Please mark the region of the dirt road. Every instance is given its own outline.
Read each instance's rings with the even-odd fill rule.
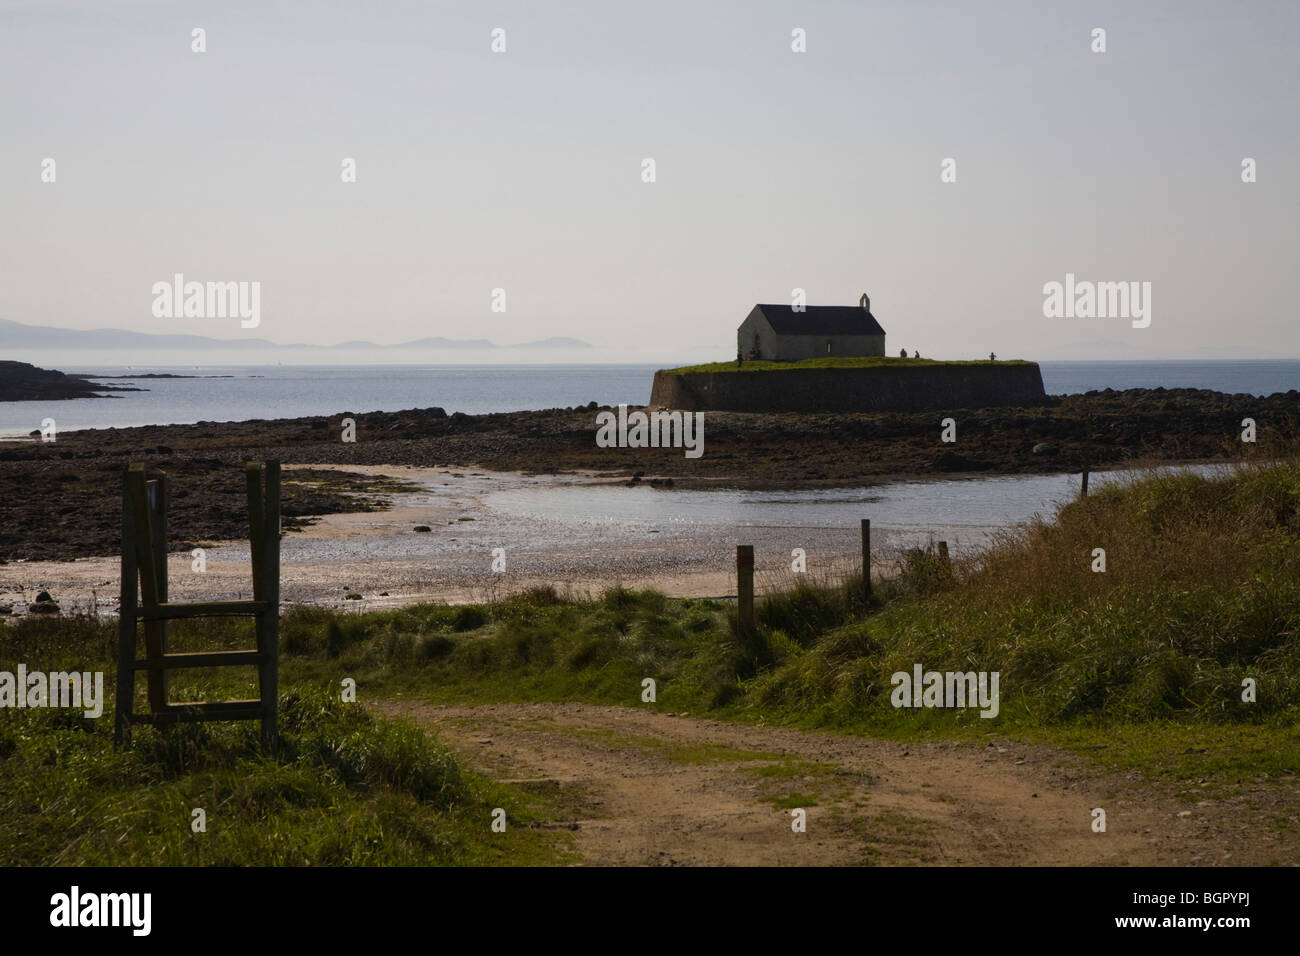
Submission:
[[[1242,803],[1158,794],[1140,779],[1091,774],[1072,755],[989,736],[984,746],[954,743],[917,745],[706,720],[633,709],[567,703],[446,707],[394,700],[376,708],[389,715],[409,717],[436,734],[473,767],[499,780],[553,796],[561,810],[547,825],[572,829],[584,863],[611,865],[1242,865],[1298,862],[1298,850]],[[1092,831],[1094,807],[1106,811],[1106,832]],[[796,809],[806,812],[806,833],[793,832]]]

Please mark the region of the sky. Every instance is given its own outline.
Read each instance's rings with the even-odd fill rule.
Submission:
[[[681,362],[734,357],[736,328],[756,302],[854,304],[868,291],[890,355],[902,347],[936,358],[1118,359],[1299,357],[1300,3],[1284,2],[683,2],[203,2],[0,0],[0,318],[32,324],[329,344],[360,338],[389,344],[432,335],[512,343],[565,335],[591,342],[590,361]],[[244,330],[237,318],[155,316],[153,285],[179,273],[189,281],[260,282],[259,326]],[[1045,317],[1044,285],[1075,280],[1150,283],[1150,324],[1138,328],[1126,317]],[[1255,160],[1255,182],[1242,182],[1243,159]],[[356,182],[342,181],[347,158],[356,161]],[[193,51],[195,28],[205,31],[206,52]],[[504,30],[505,52],[492,51],[495,29]],[[41,181],[51,158],[56,181]]]

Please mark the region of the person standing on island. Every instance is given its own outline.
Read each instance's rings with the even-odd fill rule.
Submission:
[[[915,350],[913,356],[914,358],[918,359],[920,358],[919,351],[920,350]]]
[[[738,347],[737,358],[737,366],[738,368],[742,367],[743,363],[743,358],[741,350]]]
[[[996,357],[995,353],[991,352],[990,351],[989,361],[992,362],[996,361]]]
[[[900,351],[900,357],[903,358],[907,358],[908,356],[907,350],[905,348]]]

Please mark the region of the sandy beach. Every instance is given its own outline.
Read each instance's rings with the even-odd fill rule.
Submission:
[[[82,559],[118,553],[122,471],[132,461],[171,475],[174,492],[169,517],[170,541],[178,551],[246,535],[243,462],[277,459],[288,465],[332,466],[296,472],[283,488],[284,528],[295,534],[319,516],[382,507],[400,467],[545,477],[556,481],[587,475],[674,490],[717,488],[792,489],[859,488],[906,480],[999,475],[1049,475],[1151,462],[1235,460],[1244,456],[1273,457],[1300,428],[1300,391],[1258,397],[1201,390],[1160,388],[1094,392],[1060,398],[1045,406],[955,410],[956,442],[941,441],[941,414],[798,414],[708,413],[702,457],[689,459],[680,448],[598,447],[595,406],[481,415],[447,414],[438,408],[354,414],[355,442],[342,441],[341,416],[60,432],[56,443],[27,440],[0,443],[0,562]],[[1248,414],[1260,423],[1258,444],[1242,445],[1239,422]]]
[[[958,411],[959,441],[943,444],[934,414],[789,415],[709,413],[705,455],[687,459],[679,449],[600,448],[594,442],[595,409],[591,406],[507,414],[447,415],[438,409],[356,415],[356,442],[343,442],[334,417],[73,431],[50,443],[31,440],[0,443],[0,604],[21,613],[40,590],[47,590],[69,610],[113,611],[117,596],[121,470],[130,461],[170,476],[173,492],[168,524],[173,597],[238,597],[250,591],[242,462],[277,458],[285,463],[281,594],[285,602],[352,608],[382,607],[424,600],[475,601],[538,585],[585,594],[617,584],[655,587],[680,597],[734,594],[734,548],[739,542],[755,545],[759,588],[789,586],[794,549],[804,549],[808,575],[834,577],[859,567],[858,519],[879,511],[868,490],[910,487],[912,495],[930,495],[920,483],[1057,475],[1046,487],[1056,498],[1085,461],[1095,471],[1129,464],[1220,460],[1272,453],[1282,437],[1300,431],[1300,392],[1258,398],[1198,390],[1151,389],[1069,396],[1044,407]],[[1007,522],[1028,518],[1048,500],[1040,495],[999,510],[977,500],[954,503],[941,496],[927,510],[897,515],[872,537],[875,572],[886,574],[903,548],[923,545],[937,535],[961,550]],[[1242,447],[1235,429],[1245,411],[1265,422],[1258,445]],[[194,572],[191,551],[205,550],[206,571]],[[497,548],[505,549],[505,572],[491,570]],[[817,497],[832,489],[847,489],[848,500]],[[744,489],[767,491],[767,498],[745,499]],[[813,519],[791,518],[812,507]]]
[[[738,537],[758,548],[757,587],[783,588],[792,582],[790,550],[803,546],[811,576],[835,576],[858,569],[860,541],[854,528],[805,529],[770,527],[727,528],[724,536],[718,526],[665,521],[631,525],[595,515],[586,522],[523,515],[492,505],[492,497],[508,491],[540,496],[553,489],[625,487],[626,481],[588,473],[557,477],[389,465],[340,467],[339,471],[400,479],[418,489],[383,496],[392,506],[382,511],[328,514],[282,540],[282,597],[286,605],[305,603],[349,610],[375,609],[425,601],[460,603],[488,600],[539,585],[575,595],[598,593],[611,586],[653,587],[681,597],[725,597],[735,595],[734,548]],[[117,601],[118,557],[100,556],[68,561],[20,561],[0,566],[0,605],[10,604],[19,614],[41,589],[56,595],[65,611],[114,613]],[[169,553],[170,594],[175,601],[248,597],[251,586],[247,541],[223,540],[204,545],[204,571],[198,573],[191,550]],[[876,573],[886,573],[894,552],[880,535]],[[505,572],[492,571],[496,548],[505,549]]]

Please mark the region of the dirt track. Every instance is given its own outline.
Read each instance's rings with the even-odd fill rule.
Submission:
[[[1299,848],[1268,829],[1262,814],[1241,799],[1179,801],[1133,777],[1103,776],[1085,771],[1077,758],[1050,749],[1020,745],[990,735],[985,746],[950,744],[907,745],[863,738],[733,724],[626,708],[565,703],[447,707],[395,700],[378,706],[386,714],[407,716],[428,728],[476,768],[495,778],[558,797],[564,812],[547,826],[572,829],[584,863],[598,865],[1239,865],[1296,864]],[[807,833],[793,833],[789,807],[806,809]],[[1099,806],[1107,812],[1107,832],[1092,832],[1092,810]]]

